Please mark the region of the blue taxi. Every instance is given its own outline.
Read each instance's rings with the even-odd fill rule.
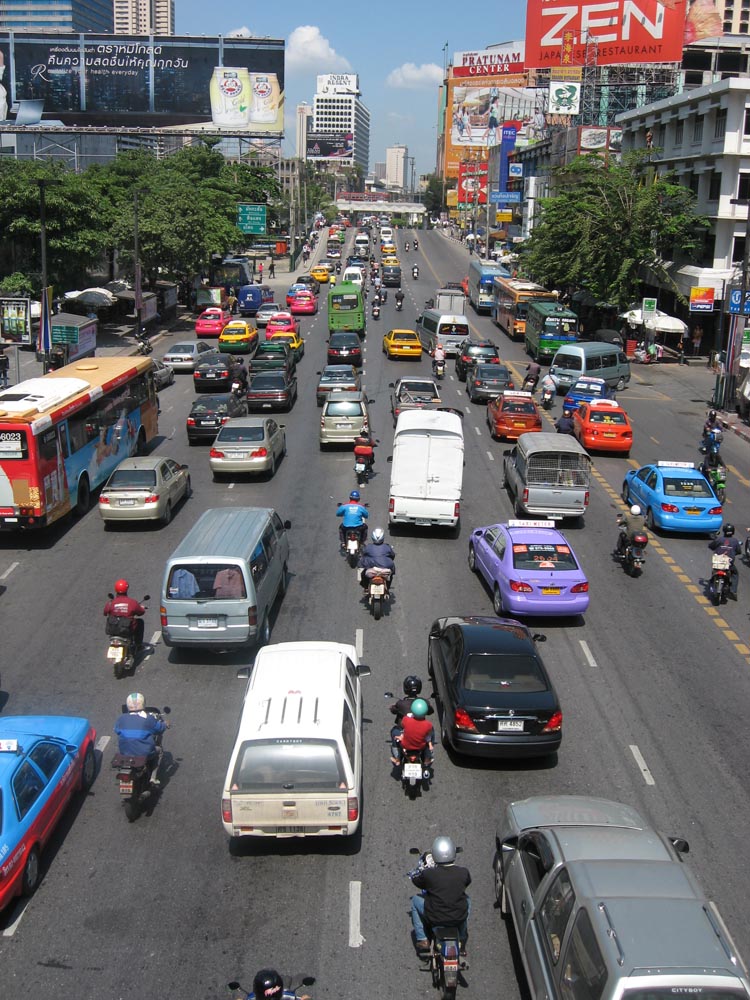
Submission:
[[[722,506],[710,483],[693,462],[658,461],[627,473],[622,488],[622,496],[626,503],[639,505],[644,513],[648,527],[669,531],[709,534],[718,531],[722,524]]]
[[[93,783],[96,772],[95,745],[96,731],[86,718],[55,716],[10,716],[0,719],[0,911],[17,895],[31,896],[39,884],[41,875],[40,854],[73,796],[80,791],[85,793]]]
[[[572,385],[565,397],[563,405],[564,409],[576,410],[581,402],[588,402],[593,400],[614,399],[615,394],[604,379],[586,376],[582,376]]]

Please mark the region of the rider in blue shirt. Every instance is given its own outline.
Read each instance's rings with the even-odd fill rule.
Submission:
[[[145,711],[145,699],[142,693],[137,692],[129,695],[126,702],[127,711],[118,718],[114,730],[119,739],[118,751],[122,756],[144,756],[148,758],[152,774],[152,783],[156,783],[155,776],[158,769],[161,756],[160,736],[167,728],[166,722]]]
[[[354,528],[359,530],[361,545],[367,537],[367,527],[365,520],[370,516],[367,508],[360,504],[360,493],[354,489],[350,494],[349,503],[340,505],[336,512],[336,516],[343,518],[339,531],[341,548],[345,548],[346,534],[347,530]]]

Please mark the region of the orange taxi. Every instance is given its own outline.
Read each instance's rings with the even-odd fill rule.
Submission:
[[[542,418],[530,392],[507,391],[488,401],[486,414],[487,424],[492,438],[498,440],[515,440],[523,433],[542,431]]]
[[[633,441],[632,426],[624,409],[614,400],[583,400],[573,414],[574,428],[573,434],[588,451],[603,451],[622,452],[626,458],[629,455]]]

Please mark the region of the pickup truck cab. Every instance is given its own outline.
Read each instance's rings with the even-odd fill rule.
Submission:
[[[515,448],[504,452],[504,484],[514,505],[516,517],[574,518],[583,516],[588,505],[590,494],[590,457],[577,440],[569,435],[541,432],[520,434]]]
[[[433,378],[423,378],[405,377],[389,384],[391,391],[391,411],[395,428],[399,414],[407,410],[418,409],[436,409],[442,405],[437,384]]]

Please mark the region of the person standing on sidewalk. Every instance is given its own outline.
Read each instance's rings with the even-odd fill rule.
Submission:
[[[258,271],[258,283],[262,285],[263,277],[263,272],[264,266],[262,260],[259,264]]]
[[[693,356],[698,356],[700,352],[703,334],[702,326],[698,324],[694,327],[692,336],[693,352]]]
[[[268,275],[270,279],[275,278],[275,264],[273,259],[271,259]]]

